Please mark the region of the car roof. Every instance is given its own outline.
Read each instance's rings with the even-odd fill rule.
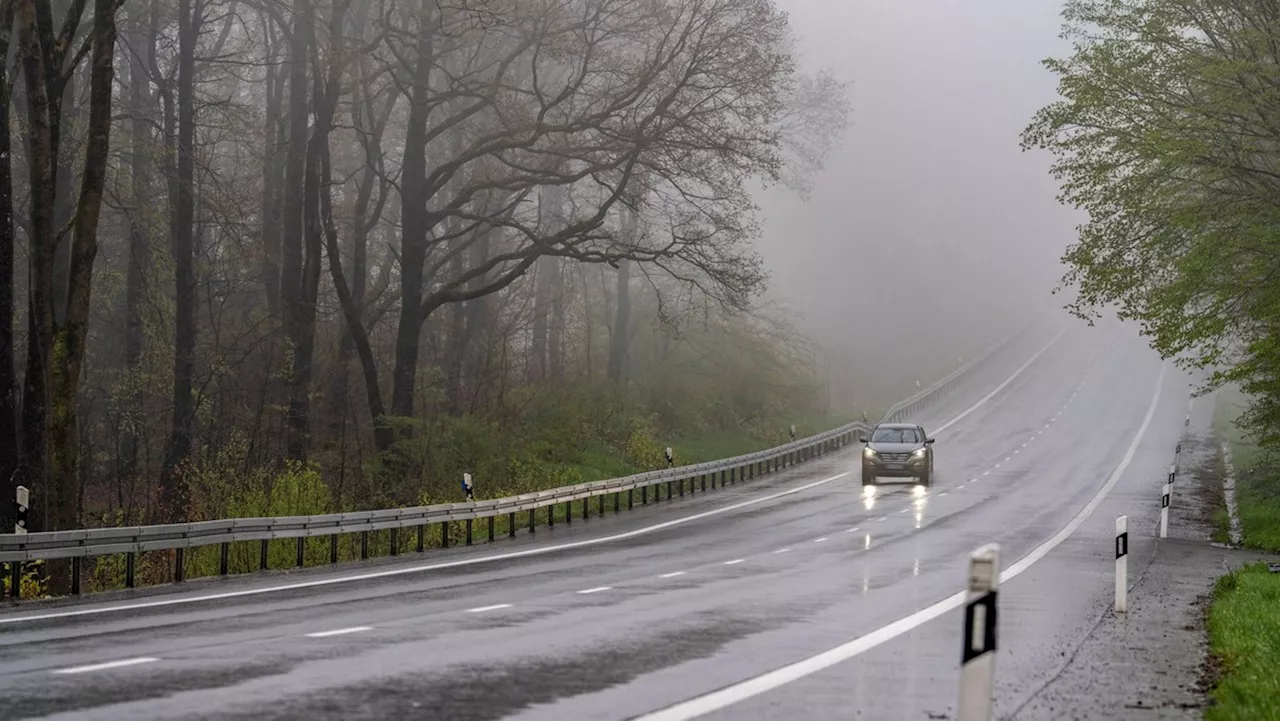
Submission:
[[[917,429],[921,426],[917,424],[903,423],[886,423],[882,424],[878,424],[875,428],[898,429]]]

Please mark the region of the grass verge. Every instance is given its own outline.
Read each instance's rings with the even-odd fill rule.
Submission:
[[[1231,389],[1225,389],[1218,394],[1215,407],[1215,433],[1226,440],[1231,456],[1236,478],[1236,495],[1244,546],[1251,549],[1280,553],[1280,470],[1269,464],[1257,445],[1234,423],[1245,403],[1244,397]]]
[[[1205,713],[1206,721],[1280,721],[1280,612],[1280,573],[1271,573],[1264,562],[1239,569],[1218,579],[1208,616],[1210,652],[1216,668],[1212,697],[1213,703]],[[1216,398],[1214,425],[1217,436],[1225,440],[1232,458],[1236,479],[1236,496],[1244,547],[1280,553],[1280,472],[1270,464],[1255,443],[1234,423],[1247,399],[1232,389],[1223,389]],[[1224,532],[1228,522],[1225,512],[1219,520]]]
[[[1280,617],[1280,573],[1270,573],[1265,562],[1241,568],[1220,578],[1216,586],[1208,620],[1211,653],[1216,660],[1219,671],[1216,685],[1211,693],[1214,703],[1206,712],[1206,721],[1257,721],[1280,720]]]

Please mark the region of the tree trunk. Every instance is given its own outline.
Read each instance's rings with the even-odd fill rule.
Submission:
[[[385,422],[385,412],[380,389],[375,358],[360,315],[360,309],[343,273],[337,231],[332,219],[331,197],[328,190],[331,184],[329,149],[326,143],[319,148],[322,192],[320,197],[321,213],[324,220],[330,269],[333,281],[353,344],[359,358],[365,383],[367,404],[373,421],[376,447],[382,449],[389,448],[394,439],[390,428]]]
[[[92,33],[89,114],[84,159],[84,172],[74,220],[66,321],[57,332],[50,372],[50,410],[48,423],[49,477],[54,490],[50,513],[53,530],[77,527],[80,479],[77,422],[78,383],[84,356],[90,308],[92,272],[98,246],[98,228],[109,157],[116,30],[115,22],[116,0],[95,0]]]
[[[487,378],[483,373],[486,362],[487,347],[478,342],[484,338],[482,334],[493,314],[493,296],[486,295],[466,301],[466,325],[463,333],[462,378],[462,393],[466,391],[466,381],[470,379],[472,387],[478,391],[471,394],[473,406],[482,399],[476,397],[479,390],[489,390]],[[493,228],[487,225],[476,230],[480,234],[472,248],[472,267],[480,267],[487,263],[490,257]],[[489,280],[482,275],[475,278],[473,282],[473,289],[483,288]],[[459,402],[459,411],[465,411],[464,403]]]
[[[48,462],[47,454],[50,371],[56,327],[53,316],[53,263],[56,234],[54,223],[54,131],[46,79],[46,64],[37,23],[37,0],[18,0],[15,10],[15,22],[20,45],[18,53],[25,82],[27,117],[30,208],[29,299],[27,362],[23,396],[23,446],[17,483],[33,490],[33,530],[54,529],[57,521],[52,511],[57,494],[56,481],[46,484]]]
[[[626,369],[626,361],[629,349],[630,305],[629,290],[631,260],[624,259],[619,262],[617,271],[616,300],[616,313],[612,330],[608,375],[611,380],[618,382],[624,380]]]
[[[193,13],[192,0],[179,0],[179,52],[177,86],[177,171],[173,231],[173,249],[175,272],[175,324],[172,425],[161,491],[161,514],[168,520],[179,520],[186,514],[180,491],[180,465],[190,453],[194,415],[193,379],[196,332],[196,312],[194,174],[195,115],[194,104],[194,58],[199,29]]]
[[[0,425],[8,427],[0,432],[0,533],[11,532],[15,521],[13,505],[9,500],[13,498],[19,459],[21,426],[18,421],[18,402],[15,348],[14,319],[15,239],[13,214],[10,113],[11,86],[7,63],[0,67]],[[13,28],[14,10],[12,0],[0,0],[0,58],[8,58]]]
[[[630,338],[630,297],[629,293],[631,261],[624,259],[619,262],[617,271],[616,300],[616,313],[612,330],[608,370],[608,377],[615,382],[624,381]],[[638,218],[632,210],[624,208],[622,212],[622,233],[629,238],[635,232]]]
[[[133,479],[137,473],[138,439],[143,417],[141,387],[137,377],[141,372],[140,364],[143,350],[143,308],[146,284],[151,265],[150,206],[153,192],[150,154],[154,140],[151,132],[152,100],[147,72],[147,59],[155,52],[149,37],[144,31],[143,13],[139,10],[130,17],[129,88],[132,118],[130,124],[130,175],[133,195],[132,210],[129,216],[129,248],[126,275],[124,371],[128,377],[118,474],[119,479]]]
[[[57,143],[56,152],[54,227],[59,232],[68,225],[75,210],[74,200],[75,158],[75,144]],[[55,323],[60,324],[65,321],[72,251],[70,237],[61,236],[58,241],[54,256],[54,277],[53,299]],[[72,72],[62,90],[60,102],[59,127],[74,127],[74,119],[77,114],[76,75]]]
[[[548,370],[549,380],[554,384],[562,383],[564,379],[564,339],[566,306],[565,289],[565,262],[559,258],[551,258],[552,283],[550,291],[551,309],[549,324],[548,353]]]
[[[409,113],[405,141],[401,183],[402,191],[401,306],[396,338],[391,411],[394,416],[408,418],[414,417],[414,398],[421,329],[425,318],[424,297],[424,266],[430,219],[427,210],[426,155],[430,68],[433,60],[434,1],[423,0],[418,30],[417,57],[411,84]]]
[[[266,71],[266,108],[264,134],[265,144],[262,198],[262,280],[266,295],[268,314],[275,319],[281,311],[282,203],[282,188],[285,178],[282,148],[285,142],[285,136],[280,118],[282,113],[284,84],[281,80],[276,69],[268,67]]]
[[[290,41],[289,80],[289,125],[288,152],[285,170],[281,299],[285,320],[284,327],[288,346],[287,353],[290,381],[286,429],[286,452],[290,458],[299,459],[305,456],[308,429],[308,406],[304,388],[298,386],[303,377],[298,366],[305,364],[301,354],[307,344],[303,247],[306,230],[304,222],[308,144],[308,108],[307,61],[312,8],[309,0],[295,0],[293,7],[293,24]]]
[[[468,306],[475,301],[452,304],[449,310],[449,322],[443,363],[446,369],[446,380],[448,384],[448,405],[450,412],[457,414],[461,411],[467,365],[465,357],[468,345],[467,330],[467,321]],[[450,223],[448,234],[453,238],[451,251],[450,272],[453,277],[457,277],[463,273],[466,259],[461,247],[467,239],[459,234],[461,221],[455,218]]]

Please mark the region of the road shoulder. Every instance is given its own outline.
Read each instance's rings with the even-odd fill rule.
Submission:
[[[1075,648],[1063,650],[1062,666],[1034,695],[1008,718],[1020,721],[1034,719],[1092,720],[1109,719],[1200,719],[1209,703],[1209,688],[1213,675],[1208,651],[1206,614],[1217,579],[1230,571],[1265,558],[1266,554],[1235,549],[1213,541],[1223,506],[1222,482],[1225,465],[1220,444],[1207,427],[1190,429],[1183,441],[1181,468],[1174,492],[1168,539],[1150,539],[1150,553],[1131,562],[1128,613],[1118,617],[1109,607],[1100,614],[1094,627]]]

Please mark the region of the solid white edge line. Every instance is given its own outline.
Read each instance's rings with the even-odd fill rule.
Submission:
[[[735,565],[744,562],[745,559],[733,559],[735,560],[725,561],[723,565]]]
[[[941,426],[935,429],[935,435],[942,432],[951,427],[985,404],[1009,385],[1062,337],[1067,331],[1069,327],[1064,327],[1057,335],[1020,367],[1008,378],[971,407]]]
[[[161,659],[154,657],[137,657],[133,658],[81,666],[59,669],[52,671],[52,673],[62,675],[71,675],[99,671],[107,670],[149,663],[157,662]]]
[[[849,476],[852,472],[843,472],[824,479],[779,492],[641,528],[608,536],[473,558],[392,569],[264,587],[210,594],[28,615],[0,617],[0,626],[24,622],[76,617],[246,597],[384,578],[547,554],[565,550],[593,546],[632,538],[792,495],[825,485]],[[935,430],[935,435],[951,427],[986,403],[1014,380],[1068,331],[1065,327],[1049,343],[1015,371],[1011,376],[972,406]]]
[[[512,604],[504,603],[468,609],[465,611],[468,613],[480,613],[497,610],[500,610],[512,607]]]
[[[612,586],[601,586],[577,591],[577,594],[581,595],[592,594],[612,590]]]
[[[792,548],[784,548],[774,551],[775,554],[780,554],[789,552]]]
[[[311,638],[324,638],[372,630],[372,627],[366,626],[351,627],[319,632],[308,633],[304,636]]]
[[[686,571],[677,571],[660,575],[659,577],[664,579],[678,577],[686,574]]]
[[[631,721],[684,721],[716,711],[825,669],[863,653],[962,605],[968,592],[960,591],[914,613],[832,649],[755,677],[741,681],[705,695],[684,701],[652,713],[634,717]],[[1004,584],[1021,574],[1063,542],[1088,518],[1114,487],[1132,460],[1149,426],[1158,406],[1167,365],[1162,362],[1151,403],[1144,419],[1122,460],[1091,500],[1060,530],[1002,573],[999,580]]]

